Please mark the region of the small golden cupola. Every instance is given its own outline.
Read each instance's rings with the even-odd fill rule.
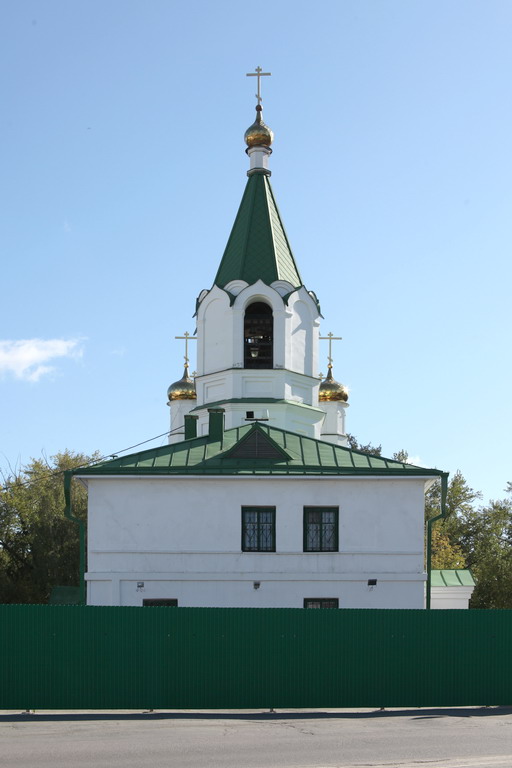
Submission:
[[[270,147],[274,137],[272,130],[262,121],[262,107],[260,103],[256,107],[257,116],[255,121],[246,131],[244,135],[245,142],[249,148],[256,147]]]
[[[179,380],[170,385],[167,391],[168,401],[170,402],[178,400],[196,400],[196,392],[194,380],[189,376],[189,368],[188,363],[185,363],[183,377]]]
[[[329,364],[328,369],[328,373],[325,379],[321,383],[319,389],[319,401],[324,402],[340,401],[347,402],[348,400],[348,391],[345,386],[334,379],[332,373],[332,364]]]

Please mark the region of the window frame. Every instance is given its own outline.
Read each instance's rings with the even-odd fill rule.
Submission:
[[[303,507],[303,552],[306,553],[314,552],[319,553],[334,553],[339,552],[339,506],[312,506],[308,505]],[[321,522],[319,532],[320,544],[318,548],[308,548],[307,544],[308,540],[308,525],[312,524],[307,519],[309,512],[325,512],[327,511],[335,513],[334,526],[334,547],[328,549],[324,548],[322,540],[322,528],[323,522]]]
[[[318,605],[318,609],[325,610],[333,610],[339,609],[339,598],[327,598],[304,598],[304,609],[317,609],[307,603],[321,603],[319,606]],[[323,605],[322,603],[331,603],[335,603],[335,605]]]
[[[178,599],[170,598],[145,598],[142,602],[142,607],[178,607]]]
[[[257,300],[251,302],[245,309],[244,314],[243,327],[244,347],[243,352],[245,369],[271,370],[274,366],[274,318],[273,307],[265,301]],[[257,354],[254,358],[251,353],[252,348],[257,349]]]
[[[241,507],[241,548],[242,552],[255,553],[271,553],[276,552],[276,507],[267,505],[255,505],[247,506],[245,505]],[[260,540],[261,532],[260,527],[261,523],[259,517],[259,512],[271,512],[272,516],[271,526],[272,548],[268,548],[264,549],[260,548]],[[256,512],[258,516],[256,523],[257,527],[257,548],[247,548],[245,541],[246,524],[245,513],[249,512]]]

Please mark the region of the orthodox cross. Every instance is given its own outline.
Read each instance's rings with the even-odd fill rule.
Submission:
[[[257,92],[256,97],[259,106],[262,100],[261,95],[260,84],[262,76],[271,76],[270,72],[266,73],[262,71],[261,67],[257,66],[254,73],[246,73],[246,76],[253,76],[257,77]]]
[[[328,359],[329,367],[332,367],[332,341],[335,340],[342,340],[342,337],[335,337],[332,332],[330,332],[324,337],[319,337],[320,340],[328,340],[329,342],[329,350]]]
[[[183,336],[175,336],[175,339],[184,339],[185,341],[185,353],[184,357],[185,361],[185,366],[188,367],[189,360],[188,353],[188,342],[193,340],[197,340],[197,337],[193,336],[192,336],[187,332],[185,332]]]

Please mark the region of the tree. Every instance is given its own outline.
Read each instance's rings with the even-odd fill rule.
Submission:
[[[449,533],[439,525],[433,525],[432,531],[431,548],[431,566],[433,570],[454,569],[464,569],[466,565],[465,557],[461,547],[456,543],[451,540]]]
[[[461,472],[457,470],[448,482],[447,502],[448,518],[445,525],[457,516],[469,514],[474,508],[473,503],[482,496],[481,492],[475,490],[470,487]],[[441,486],[439,482],[433,485],[426,493],[426,518],[429,519],[435,515],[439,514],[441,506]]]
[[[469,487],[461,472],[457,471],[449,482],[447,498],[448,517],[434,525],[432,537],[432,568],[469,568],[475,577],[476,585],[471,602],[471,608],[512,608],[512,502],[508,500],[494,501],[483,507],[474,506],[482,494]],[[437,514],[440,508],[440,487],[438,483],[426,493],[426,514],[427,520]]]
[[[449,481],[448,486],[446,505],[447,509],[447,518],[437,521],[432,527],[432,568],[437,570],[448,569],[462,569],[467,567],[466,551],[460,540],[459,520],[474,511],[474,502],[481,497],[480,492],[474,491],[467,483],[461,472],[457,471]],[[441,512],[441,485],[438,481],[427,491],[425,501],[425,519],[430,520]]]
[[[377,446],[374,446],[369,443],[365,445],[359,443],[356,437],[349,433],[348,432],[346,436],[348,441],[350,449],[359,451],[360,452],[372,455],[376,455],[380,456],[382,449],[381,445]]]
[[[78,526],[64,516],[63,471],[85,465],[97,458],[69,452],[64,452],[53,457],[51,466],[46,460],[33,460],[21,470],[4,477],[0,491],[0,603],[47,603],[53,585],[74,586],[79,584],[79,545]],[[85,520],[87,504],[85,488],[73,482],[72,497],[74,515]]]
[[[466,558],[467,566],[471,569],[476,581],[476,585],[471,602],[472,608],[512,608],[512,502],[505,500],[491,501],[489,505],[479,510],[475,510],[455,521],[453,533],[457,536]]]
[[[402,463],[409,463],[409,455],[407,451],[403,449],[399,451],[394,453],[393,455],[393,459]]]

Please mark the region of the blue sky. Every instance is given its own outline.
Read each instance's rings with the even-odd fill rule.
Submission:
[[[247,179],[243,132],[253,120],[255,81],[244,76],[259,65],[273,74],[263,82],[264,118],[276,134],[271,161],[273,187],[304,282],[320,298],[324,319],[321,332],[344,337],[334,348],[335,376],[351,389],[347,429],[364,442],[382,443],[385,456],[404,447],[420,463],[462,473],[484,499],[501,498],[512,475],[509,445],[511,421],[510,288],[511,284],[512,130],[512,6],[508,0],[328,1],[277,0],[263,13],[239,2],[94,0],[15,1],[0,6],[0,245],[2,285],[0,308],[0,466],[5,469],[64,449],[109,454],[167,431],[166,386],[181,376],[183,348],[173,337],[194,330],[195,297],[212,283]]]

